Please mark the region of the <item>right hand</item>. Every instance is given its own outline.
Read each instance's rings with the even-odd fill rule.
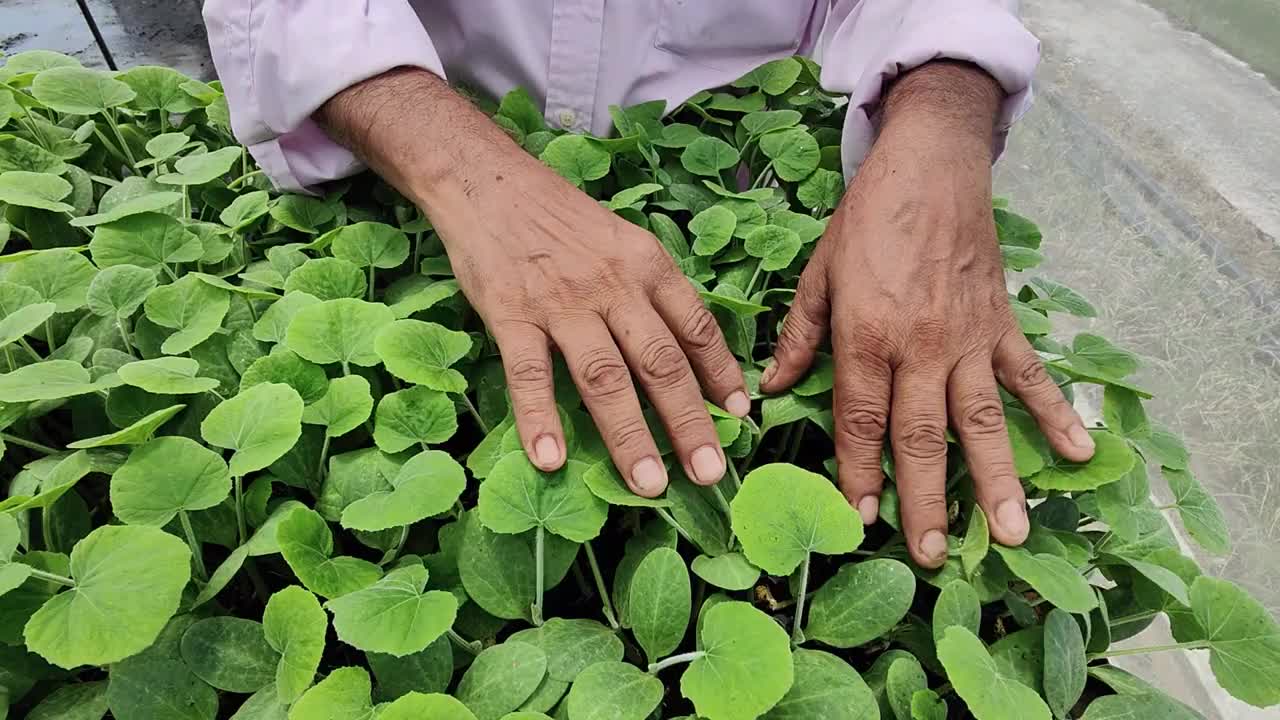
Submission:
[[[705,485],[717,482],[726,471],[726,460],[702,395],[740,417],[751,410],[743,375],[714,318],[688,280],[654,236],[609,211],[513,144],[500,162],[467,169],[466,192],[431,213],[464,294],[479,313],[499,345],[520,438],[531,461],[546,472],[559,468],[566,461],[566,447],[552,384],[551,346],[559,349],[621,475],[636,494],[651,498],[667,487],[666,469],[644,418],[632,378],[636,378],[660,416],[688,478]]]

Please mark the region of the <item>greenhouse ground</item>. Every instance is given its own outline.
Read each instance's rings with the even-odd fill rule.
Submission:
[[[1026,23],[1043,39],[1044,55],[1037,105],[1018,127],[997,172],[997,191],[1045,228],[1048,273],[1085,293],[1100,310],[1089,326],[1147,358],[1139,380],[1157,394],[1152,415],[1183,435],[1193,452],[1193,469],[1224,505],[1236,549],[1226,558],[1199,557],[1207,570],[1240,583],[1280,616],[1280,563],[1275,552],[1280,533],[1280,262],[1280,58],[1274,38],[1280,35],[1280,11],[1271,0],[1105,0],[1028,0],[1022,3]],[[111,52],[120,66],[147,63],[168,64],[200,78],[213,75],[195,0],[89,0]],[[88,65],[105,64],[73,0],[0,0],[0,51],[51,48],[74,54]],[[1205,659],[1171,655],[1142,659],[1139,671],[1211,718],[1247,719],[1277,716],[1238,705],[1203,681]],[[1096,408],[1096,399],[1081,398],[1082,409]]]

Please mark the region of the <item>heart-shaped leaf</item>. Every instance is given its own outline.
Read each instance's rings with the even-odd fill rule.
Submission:
[[[392,490],[374,492],[346,506],[342,513],[342,526],[365,531],[375,531],[410,525],[421,520],[446,512],[452,507],[466,487],[466,477],[463,468],[446,453],[432,450],[420,452],[405,463],[391,481]]]
[[[1190,592],[1191,607],[1195,618],[1206,633],[1205,639],[1210,651],[1210,666],[1219,684],[1234,697],[1257,707],[1266,707],[1280,703],[1280,625],[1264,607],[1247,593],[1229,581],[1201,576],[1192,584]]]
[[[112,476],[110,494],[113,512],[126,524],[164,527],[177,513],[207,509],[220,503],[230,495],[231,481],[227,465],[220,456],[188,438],[176,435],[156,438],[134,449],[125,462]]]
[[[326,435],[330,437],[338,437],[347,433],[364,423],[370,416],[373,406],[373,402],[369,382],[360,375],[351,375],[330,380],[324,395],[318,400],[303,409],[302,423],[325,426]]]
[[[333,624],[340,640],[361,650],[384,653],[399,657],[423,650],[453,625],[459,603],[453,594],[445,591],[425,591],[428,575],[426,568],[420,565],[410,565],[392,571],[371,585],[329,601],[325,606],[334,616]]]
[[[321,302],[318,298],[308,293],[300,291],[288,292],[264,311],[253,326],[253,337],[262,342],[280,343],[285,340],[288,327],[296,313],[304,307],[317,304]]]
[[[1095,430],[1090,433],[1095,443],[1095,453],[1090,461],[1078,463],[1055,457],[1048,458],[1044,468],[1029,477],[1029,481],[1037,487],[1047,490],[1059,490],[1082,491],[1095,489],[1119,480],[1132,468],[1136,458],[1130,446],[1124,439],[1105,431]]]
[[[58,313],[70,312],[85,306],[88,289],[97,272],[96,268],[78,252],[69,249],[57,248],[36,253],[26,257],[12,266],[5,279],[11,283],[28,287],[37,292],[41,302],[54,302]]]
[[[766,271],[776,271],[787,267],[794,259],[802,246],[799,236],[794,231],[775,225],[765,225],[751,232],[746,238],[744,248],[748,254],[761,260],[760,269]]]
[[[805,179],[818,168],[821,154],[817,141],[805,130],[798,128],[789,128],[762,135],[759,146],[763,154],[770,159],[775,172],[780,179],[790,182],[797,182]]]
[[[450,367],[466,356],[472,346],[472,340],[466,333],[448,329],[435,323],[412,320],[398,320],[381,329],[374,343],[376,351],[390,373],[403,380],[445,392],[460,393],[466,391],[466,377]]]
[[[312,234],[318,233],[323,225],[332,221],[335,216],[333,208],[327,203],[319,199],[295,194],[288,194],[280,197],[270,207],[271,217],[283,225],[303,233]]]
[[[740,158],[738,150],[727,142],[718,138],[704,135],[693,140],[681,153],[680,161],[685,170],[696,175],[714,177],[719,177],[721,171],[739,164]]]
[[[292,448],[301,434],[302,399],[290,386],[276,383],[264,383],[250,388],[214,407],[200,425],[201,436],[211,445],[232,450],[233,454],[229,463],[231,475],[237,477],[268,467]]]
[[[180,357],[163,357],[149,360],[135,361],[122,366],[116,372],[121,381],[128,385],[139,388],[149,393],[173,395],[203,393],[218,387],[219,381],[206,377],[199,377],[200,365],[196,360]]]
[[[458,426],[454,403],[446,394],[426,387],[418,386],[385,395],[379,403],[376,412],[374,439],[379,448],[385,452],[399,452],[418,445],[436,444],[444,442],[454,435]]]
[[[733,87],[744,88],[758,88],[766,94],[771,95],[781,95],[791,88],[799,78],[802,70],[802,65],[796,58],[786,57],[763,64],[744,75],[733,83]]]
[[[280,659],[279,654],[266,642],[262,624],[251,620],[232,617],[212,617],[197,621],[186,630],[181,639],[181,655],[185,663],[201,680],[218,689],[238,693],[253,693],[274,681],[276,666]]]
[[[92,115],[129,102],[137,95],[128,85],[102,71],[79,67],[56,67],[39,72],[31,83],[31,94],[45,106],[55,111],[75,115]]]
[[[1216,554],[1225,554],[1230,551],[1231,544],[1224,514],[1216,500],[1204,488],[1189,470],[1175,470],[1165,467],[1161,470],[1173,494],[1178,513],[1189,535],[1205,549]]]
[[[130,317],[142,306],[148,294],[155,289],[157,284],[154,272],[132,264],[122,264],[104,268],[94,277],[89,286],[86,297],[88,308],[94,314],[119,320]]]
[[[382,575],[378,566],[363,560],[346,556],[332,557],[333,541],[328,525],[320,515],[306,507],[299,507],[283,518],[277,526],[276,536],[281,552],[289,566],[307,589],[322,597],[337,598],[373,584]]]
[[[48,173],[14,170],[0,174],[0,202],[19,207],[26,207],[60,213],[71,213],[74,207],[62,201],[72,192],[72,185],[61,177]]]
[[[714,255],[726,247],[732,238],[737,219],[733,212],[724,206],[714,205],[703,210],[694,216],[688,224],[688,230],[696,237],[691,250],[698,255],[709,256]]]
[[[89,247],[95,263],[102,268],[118,265],[134,265],[152,270],[158,270],[170,264],[201,260],[204,250],[199,238],[174,217],[156,212],[143,212],[99,225],[95,229]]]
[[[150,293],[144,303],[144,311],[148,319],[158,325],[176,330],[164,340],[160,350],[166,354],[175,355],[185,353],[206,340],[218,330],[230,306],[230,293],[207,284],[192,276],[188,275],[168,285],[160,286]]]
[[[607,517],[607,504],[594,495],[586,486],[583,476],[588,468],[584,463],[569,459],[559,471],[544,473],[533,466],[522,452],[508,454],[497,463],[481,486],[477,507],[480,521],[491,530],[505,534],[519,533],[538,527],[576,542],[586,542],[598,535]]]
[[[714,557],[702,555],[694,559],[691,565],[692,572],[710,584],[728,590],[748,590],[754,586],[760,575],[760,569],[749,563],[741,553],[733,552]]]
[[[792,687],[794,670],[788,634],[770,617],[745,602],[730,601],[720,603],[707,612],[699,630],[703,652],[685,671],[681,680],[681,693],[693,702],[698,715],[709,720],[731,720],[762,715],[781,700]]]
[[[386,305],[348,298],[340,298],[302,307],[295,313],[286,333],[285,344],[296,353],[306,359],[319,364],[339,363],[366,366],[377,365],[381,360],[378,353],[374,351],[374,340],[382,329],[394,321],[394,315]]]
[[[334,256],[361,267],[394,268],[403,263],[408,257],[410,249],[409,240],[403,231],[385,224],[374,222],[361,222],[339,228],[332,236],[331,247]]]
[[[366,274],[358,267],[347,260],[331,257],[308,260],[290,272],[282,287],[286,293],[300,292],[311,295],[321,300],[334,300],[343,298],[364,299],[367,288]]]
[[[833,555],[850,552],[860,544],[863,537],[862,524],[856,513],[830,480],[792,465],[777,463],[756,468],[745,477],[741,489],[732,501],[732,528],[742,543],[747,560],[773,575],[790,575],[812,552]],[[779,487],[788,488],[786,493],[777,493]]]
[[[539,156],[541,160],[562,176],[578,187],[583,187],[586,182],[602,178],[610,171],[611,155],[588,138],[574,134],[557,136],[548,143]]]
[[[96,529],[74,546],[69,567],[75,586],[53,597],[30,618],[24,630],[27,647],[55,665],[69,669],[82,665],[104,665],[124,659],[151,645],[177,609],[183,590],[190,578],[190,553],[185,543],[157,528],[134,526],[106,526]]]
[[[174,165],[175,172],[161,175],[155,181],[164,185],[179,185],[184,186],[199,185],[211,182],[229,173],[240,160],[244,150],[238,146],[229,146],[211,152],[190,154],[177,160]]]

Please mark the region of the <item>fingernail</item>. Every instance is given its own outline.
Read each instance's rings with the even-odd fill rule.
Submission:
[[[938,530],[930,530],[924,535],[920,541],[919,547],[921,554],[931,561],[940,564],[945,561],[948,551],[948,546],[946,536]]]
[[[761,384],[764,385],[769,383],[777,372],[777,363],[771,363],[764,371],[761,377]]]
[[[729,395],[725,401],[725,409],[732,414],[738,417],[744,417],[751,411],[751,403],[749,398],[745,392],[738,390]]]
[[[997,522],[1016,544],[1025,540],[1029,533],[1029,525],[1024,502],[1014,499],[1008,499],[998,506],[996,513]]]
[[[544,468],[549,468],[557,465],[560,459],[560,446],[556,439],[550,435],[543,435],[536,439],[534,447],[534,453],[538,465]]]
[[[863,521],[864,525],[870,526],[878,520],[879,502],[878,497],[869,495],[863,498],[857,505],[858,511]]]
[[[726,470],[723,458],[718,447],[708,445],[695,450],[691,457],[690,462],[694,477],[699,484],[706,485],[714,484],[720,480]]]
[[[635,464],[631,471],[632,486],[639,492],[649,496],[657,495],[665,488],[667,481],[665,470],[659,462],[651,457],[646,457]]]
[[[1082,425],[1074,425],[1069,431],[1068,436],[1074,445],[1083,450],[1087,450],[1091,452],[1095,449],[1095,443],[1090,434]]]

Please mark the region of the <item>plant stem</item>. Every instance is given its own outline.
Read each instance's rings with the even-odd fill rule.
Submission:
[[[613,609],[610,595],[603,578],[590,541],[586,541],[583,546],[594,581],[601,598],[604,614],[611,628],[617,631],[621,629]]]
[[[114,109],[109,110],[104,116],[120,144],[120,148],[124,156],[134,173],[137,174],[136,161],[132,154],[132,152],[122,134],[116,118]]]
[[[1179,507],[1176,503],[1174,504],[1159,506],[1156,509],[1161,512],[1165,512],[1175,510],[1177,510]]]
[[[706,655],[704,651],[694,651],[672,656],[655,663],[651,663],[648,667],[648,674],[655,674],[669,667],[679,664],[692,662]]]
[[[230,189],[235,189],[247,180],[262,174],[262,170],[254,170],[243,174],[229,183],[227,187]]]
[[[691,543],[696,544],[681,525],[664,509],[660,507],[654,507],[653,509],[661,518],[675,529],[680,536]]]
[[[30,345],[25,338],[19,338],[18,341],[19,345],[24,348],[33,359],[37,362],[43,361],[43,357],[35,350]]]
[[[46,344],[49,352],[56,350],[56,344],[54,338],[54,333],[51,319],[46,319],[44,325]]]
[[[744,292],[747,298],[750,298],[751,294],[756,282],[761,274],[763,261],[758,261],[756,268]]]
[[[802,446],[802,440],[804,436],[806,428],[805,421],[802,420],[797,426],[793,436],[790,448],[787,454],[787,462],[794,463]]]
[[[55,448],[18,437],[8,433],[0,433],[0,439],[7,443],[23,447],[48,455],[56,454],[61,451]]]
[[[134,356],[134,349],[129,339],[127,330],[126,330],[123,319],[117,318],[117,326],[126,351],[129,355]]]
[[[368,268],[367,287],[367,301],[373,302],[375,298],[375,276],[374,267],[371,263]]]
[[[421,243],[423,233],[420,231],[414,234],[413,259],[413,263],[411,267],[413,273],[419,272],[421,255]]]
[[[207,581],[208,573],[202,555],[201,545],[195,534],[194,530],[191,524],[188,513],[184,510],[180,510],[178,514],[182,527],[191,550],[194,563],[198,579],[202,581]]]
[[[806,552],[801,568],[800,590],[796,600],[792,638],[792,646],[799,646],[803,641],[802,624],[807,592],[807,586],[809,579],[811,553]]]
[[[711,486],[714,494],[729,523],[730,530],[729,535],[728,546],[732,549],[734,545],[735,539],[734,533],[732,529],[732,512],[730,504],[724,495],[718,484]]]
[[[52,525],[50,521],[50,508],[46,507],[41,510],[41,532],[44,549],[49,552],[56,552],[53,540]]]
[[[1110,619],[1108,623],[1110,627],[1118,627],[1130,623],[1139,622],[1156,617],[1161,612],[1154,611],[1150,612],[1141,613]]]
[[[405,525],[401,527],[395,547],[385,553],[383,557],[378,564],[381,566],[386,566],[395,560],[401,553],[407,540],[410,525]]]
[[[11,350],[8,346],[4,346],[4,352],[5,358],[8,369],[9,372],[13,372],[16,368],[12,354]]]
[[[1210,647],[1209,641],[1204,640],[1183,643],[1128,649],[1108,651],[1089,655],[1089,660],[1149,654],[1169,651],[1202,649]]]
[[[540,524],[535,531],[535,557],[536,571],[535,602],[531,609],[533,623],[537,626],[543,625],[543,600],[545,580],[545,554],[544,550],[545,540],[545,530]]]
[[[474,656],[480,654],[482,647],[478,641],[468,641],[451,628],[447,632],[449,639],[454,642],[456,646]]]
[[[728,474],[734,487],[735,493],[740,489],[742,484],[736,467],[733,462],[729,461],[725,464],[727,465]]]
[[[51,573],[32,568],[29,576],[68,587],[75,587],[76,582],[71,578]]]
[[[486,436],[490,431],[490,427],[484,422],[475,406],[465,392],[462,392],[461,397],[468,411],[482,431]]]
[[[318,468],[322,482],[327,476],[326,466],[328,454],[330,449],[331,438],[327,431],[323,440],[319,459]]]
[[[242,545],[246,542],[247,530],[243,505],[243,489],[242,478],[238,476],[233,477],[235,511],[237,524],[237,529],[238,545]]]

